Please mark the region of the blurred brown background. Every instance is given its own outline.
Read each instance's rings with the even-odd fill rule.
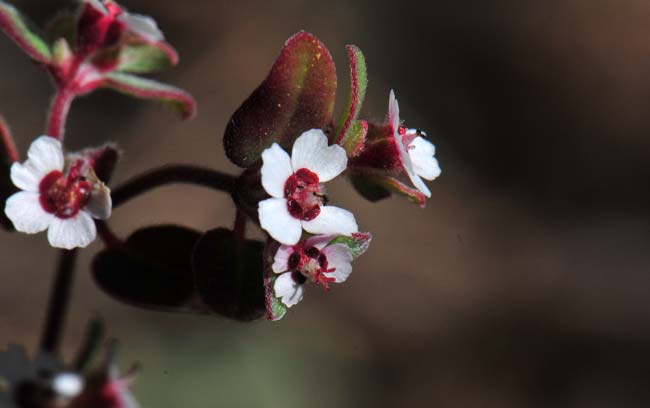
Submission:
[[[75,348],[87,319],[96,312],[106,317],[110,334],[122,340],[124,365],[136,359],[145,366],[135,388],[143,407],[486,407],[650,407],[650,164],[650,3],[644,0],[527,0],[398,2],[289,0],[285,2],[133,0],[122,2],[131,10],[154,16],[182,57],[181,66],[158,77],[188,90],[199,100],[199,118],[185,124],[158,106],[102,91],[74,103],[67,140],[72,149],[114,139],[126,152],[116,182],[165,162],[192,162],[231,172],[239,171],[225,159],[220,137],[230,115],[264,77],[286,38],[304,28],[325,41],[338,63],[341,96],[348,82],[344,44],[355,43],[364,50],[369,66],[370,85],[364,111],[366,117],[382,119],[391,87],[396,90],[406,124],[430,131],[444,174],[430,185],[433,196],[424,210],[395,197],[374,206],[362,200],[342,178],[331,190],[335,202],[355,212],[362,228],[376,235],[370,252],[358,261],[350,281],[327,294],[311,286],[304,301],[279,323],[261,322],[246,325],[213,318],[139,310],[113,301],[96,288],[87,269],[98,242],[82,254],[66,338],[69,352]],[[3,262],[0,295],[0,343],[17,342],[36,347],[55,257],[44,236],[2,235],[0,241]],[[134,201],[115,212],[111,222],[122,235],[147,224],[176,222],[203,230],[232,223],[233,207],[227,197],[194,187],[168,187]],[[42,131],[50,87],[46,76],[3,37],[0,41],[0,111],[11,123],[22,151]],[[68,1],[15,0],[16,4],[41,24]]]

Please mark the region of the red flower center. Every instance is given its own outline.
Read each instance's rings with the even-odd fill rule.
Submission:
[[[322,285],[326,291],[330,291],[329,283],[335,281],[335,278],[326,276],[325,273],[335,272],[335,268],[328,269],[328,263],[326,255],[316,247],[311,247],[305,250],[301,248],[296,248],[289,258],[288,266],[292,273],[292,277],[295,282],[299,284],[304,284],[308,278],[318,284]]]
[[[327,204],[327,197],[322,192],[320,188],[318,175],[305,168],[302,168],[288,178],[285,184],[284,192],[289,212],[293,217],[307,221],[315,219],[320,213],[320,207]]]
[[[91,190],[91,185],[80,173],[82,162],[77,162],[71,168],[66,178],[60,171],[53,171],[46,175],[41,181],[39,187],[41,205],[46,212],[54,214],[59,218],[65,219],[73,217],[84,207],[86,206],[90,198]]]

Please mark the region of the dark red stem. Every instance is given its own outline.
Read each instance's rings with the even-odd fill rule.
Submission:
[[[50,297],[41,343],[41,350],[53,354],[57,354],[58,352],[63,332],[63,328],[70,298],[70,293],[74,278],[74,272],[77,250],[61,250],[57,272],[54,283],[51,290]]]
[[[75,94],[65,87],[63,87],[58,89],[51,103],[48,120],[47,131],[47,135],[62,140],[64,136],[67,118],[72,101],[74,100]]]
[[[232,194],[234,189],[237,178],[234,176],[210,169],[191,165],[176,164],[174,165],[167,165],[133,178],[127,181],[113,191],[111,195],[113,208],[117,207],[147,191],[165,185],[177,183],[186,183],[199,185],[226,192]]]
[[[0,116],[0,136],[6,152],[8,158],[11,162],[15,162],[19,161],[19,156],[9,127],[6,122],[2,116]]]

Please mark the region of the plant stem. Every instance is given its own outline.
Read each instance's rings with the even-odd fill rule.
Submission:
[[[135,177],[127,181],[115,189],[111,195],[113,208],[116,208],[128,201],[147,191],[164,185],[176,183],[186,183],[199,185],[226,192],[232,194],[234,190],[237,177],[207,168],[197,166],[180,164],[173,164],[164,166]]]
[[[10,129],[5,120],[1,115],[0,117],[0,137],[4,146],[7,156],[7,158],[11,163],[19,161],[19,156]]]
[[[119,245],[123,243],[112,230],[106,221],[102,220],[96,220],[95,223],[96,223],[97,231],[99,236],[107,247],[114,247]]]
[[[54,283],[51,290],[50,297],[45,324],[41,341],[41,350],[54,354],[58,352],[65,322],[65,318],[69,303],[71,289],[74,278],[74,272],[77,250],[62,250],[60,253],[58,268]]]
[[[238,208],[237,208],[236,212],[234,225],[233,230],[234,235],[239,241],[243,241],[245,238],[246,230],[246,226],[248,218],[244,211]]]
[[[67,89],[66,87],[62,87],[57,90],[54,96],[50,106],[47,129],[47,135],[62,140],[64,136],[66,121],[72,101],[74,100],[75,94]]]

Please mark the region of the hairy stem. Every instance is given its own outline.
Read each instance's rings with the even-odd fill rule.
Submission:
[[[49,303],[43,332],[41,342],[41,350],[54,354],[58,352],[70,298],[70,293],[74,278],[74,270],[77,253],[76,249],[71,250],[61,250],[57,272],[54,283],[51,290]]]
[[[113,208],[116,208],[141,194],[160,186],[177,183],[186,183],[199,185],[226,192],[232,194],[234,190],[237,177],[207,168],[197,166],[180,164],[173,164],[154,169],[144,174],[137,176],[117,187],[111,194]]]
[[[5,120],[1,115],[0,118],[0,136],[7,155],[7,159],[11,162],[15,162],[19,161],[19,157],[10,129]]]
[[[66,122],[70,107],[75,96],[75,94],[66,88],[63,87],[58,89],[51,102],[47,127],[47,135],[62,140],[64,137]]]

